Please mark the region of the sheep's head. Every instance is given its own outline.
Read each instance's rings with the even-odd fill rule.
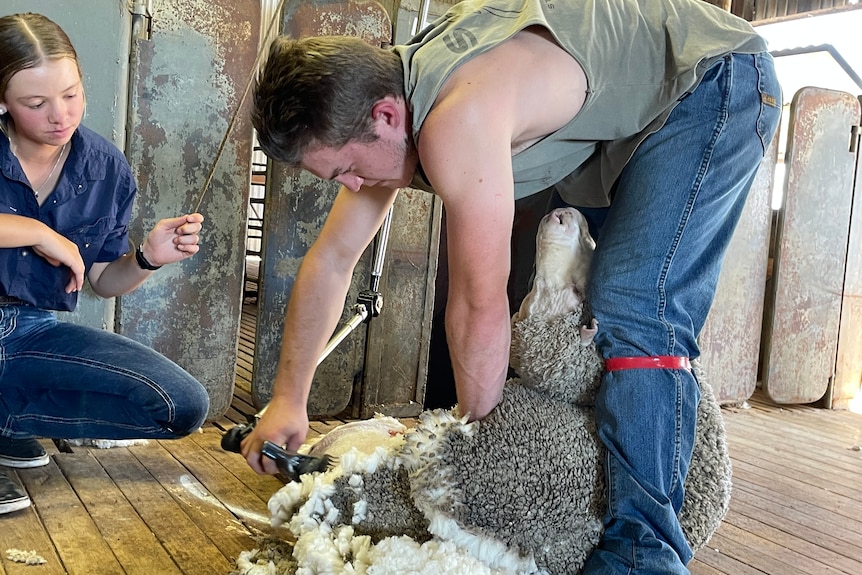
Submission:
[[[589,269],[595,243],[589,232],[588,225],[583,215],[574,208],[558,208],[549,213],[541,220],[537,235],[535,275],[531,291],[525,298],[519,310],[513,318],[513,322],[529,317],[539,316],[549,318],[565,314],[575,310],[584,300]]]

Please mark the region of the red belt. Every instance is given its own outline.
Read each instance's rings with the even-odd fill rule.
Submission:
[[[680,356],[648,356],[644,357],[624,357],[610,358],[605,360],[605,367],[607,372],[629,369],[683,369],[691,372],[691,364],[688,357]]]

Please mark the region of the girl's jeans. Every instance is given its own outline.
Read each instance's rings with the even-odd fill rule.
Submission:
[[[592,265],[588,298],[600,326],[596,342],[604,358],[639,356],[699,356],[697,338],[712,303],[723,256],[760,163],[779,123],[782,96],[769,53],[729,55],[713,65],[695,90],[680,101],[661,130],[649,136],[636,151],[617,182],[610,209],[602,227]],[[608,498],[603,539],[586,563],[583,574],[684,574],[692,553],[676,517],[683,500],[683,486],[692,453],[699,389],[693,374],[683,369],[628,369],[606,373],[600,389],[595,412],[599,437],[607,449],[606,472]]]
[[[203,386],[175,363],[148,347],[118,334],[59,321],[52,312],[24,305],[0,305],[0,435],[12,437],[36,436],[73,439],[88,438],[108,439],[171,438],[187,435],[201,426],[208,411],[208,396]]]

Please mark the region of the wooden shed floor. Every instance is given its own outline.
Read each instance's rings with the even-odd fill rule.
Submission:
[[[257,476],[238,455],[220,449],[221,434],[253,412],[249,391],[250,354],[254,322],[252,314],[245,317],[237,371],[237,392],[230,412],[195,435],[176,441],[156,441],[124,448],[100,449],[60,446],[45,440],[52,457],[49,466],[27,470],[4,470],[26,487],[34,503],[29,509],[0,517],[0,575],[123,574],[158,575],[179,574],[228,575],[239,552],[254,548],[256,537],[269,534],[287,536],[286,530],[269,528],[266,501],[283,484],[273,477]],[[756,394],[748,408],[724,409],[734,471],[734,488],[729,514],[706,548],[700,550],[689,567],[694,575],[795,575],[862,574],[862,416],[843,411],[828,411],[804,406],[778,407]],[[29,566],[10,560],[6,549],[33,551],[47,561],[43,565]],[[310,436],[326,431],[341,421],[312,421]]]

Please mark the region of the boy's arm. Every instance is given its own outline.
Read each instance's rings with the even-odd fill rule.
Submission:
[[[356,263],[377,232],[397,194],[397,190],[378,188],[364,188],[358,193],[341,188],[319,236],[303,259],[292,290],[286,313],[278,368],[274,382],[272,398],[263,416],[242,444],[242,452],[251,467],[259,472],[273,473],[277,471],[273,462],[259,455],[265,439],[295,451],[304,440],[308,430],[307,400],[319,357],[340,319]]]
[[[486,106],[474,93],[467,101],[442,102],[429,117],[423,127],[419,149],[425,171],[444,203],[448,244],[449,290],[446,314],[446,330],[454,374],[460,411],[475,420],[485,417],[499,402],[507,374],[510,337],[509,303],[506,290],[510,267],[510,245],[514,206],[514,191],[511,161],[511,128],[506,118],[494,118],[493,107]]]

